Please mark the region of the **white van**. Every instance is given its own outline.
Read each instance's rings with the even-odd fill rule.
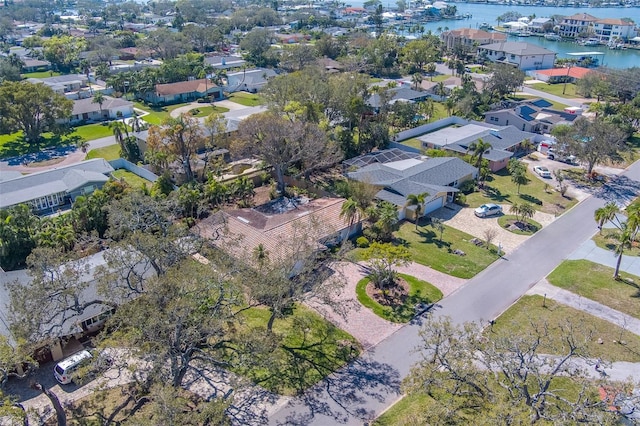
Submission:
[[[68,384],[72,382],[72,374],[78,367],[83,361],[91,359],[92,357],[91,353],[87,350],[83,350],[63,360],[57,364],[54,368],[54,376],[60,384]]]

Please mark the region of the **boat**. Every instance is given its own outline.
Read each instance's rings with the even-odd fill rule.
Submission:
[[[544,37],[546,40],[555,41],[561,41],[562,39],[562,37],[557,34],[553,33],[548,33],[544,35]]]
[[[600,44],[600,41],[596,38],[588,38],[590,39],[583,40],[580,42],[578,43],[584,46],[594,46]]]
[[[493,30],[493,27],[487,23],[485,22],[483,22],[479,27],[479,29],[484,30]]]

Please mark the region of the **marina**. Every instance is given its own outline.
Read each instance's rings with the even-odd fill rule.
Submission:
[[[590,8],[534,6],[526,6],[499,4],[460,3],[450,3],[457,8],[456,16],[462,19],[448,19],[419,21],[415,20],[390,21],[387,26],[395,32],[408,38],[418,38],[423,34],[429,32],[438,35],[445,31],[461,28],[472,28],[488,30],[494,30],[498,25],[497,17],[510,11],[518,12],[525,17],[533,18],[550,17],[556,15],[568,16],[578,13],[588,13],[599,18],[631,18],[638,24],[640,20],[640,8],[632,7],[612,7]],[[640,50],[629,48],[625,49],[617,45],[609,46],[596,43],[587,39],[587,43],[582,45],[574,41],[565,40],[555,34],[536,34],[526,31],[520,31],[509,35],[509,39],[515,41],[523,41],[543,47],[556,52],[559,59],[567,59],[572,58],[567,53],[582,52],[601,52],[600,64],[606,66],[614,68],[628,68],[640,65]],[[359,8],[363,3],[354,1],[351,5]],[[388,3],[387,7],[391,8],[393,3]]]

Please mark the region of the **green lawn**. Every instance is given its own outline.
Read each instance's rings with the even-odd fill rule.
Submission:
[[[229,100],[238,104],[250,107],[257,106],[264,104],[264,100],[261,96],[257,94],[253,94],[246,92],[236,92],[229,94],[228,99]]]
[[[89,141],[113,135],[113,131],[105,124],[89,124],[87,125],[79,126],[75,127],[75,131],[70,135],[71,137],[75,136],[79,136],[85,140]]]
[[[470,242],[472,236],[456,229],[445,225],[445,229],[442,235],[442,243],[439,239],[439,235],[430,226],[419,226],[417,231],[414,224],[405,220],[395,234],[397,244],[405,245],[410,252],[413,261],[430,267],[436,270],[456,277],[468,279],[480,272],[497,259],[496,249],[489,250],[483,247],[479,247]],[[456,249],[461,250],[466,253],[465,257],[452,253]]]
[[[62,137],[56,137],[49,133],[44,133],[41,145],[42,149],[46,148],[71,144],[75,144],[75,140],[79,138],[89,141],[113,135],[108,126],[101,124],[89,124],[75,127],[73,132]],[[31,148],[22,138],[22,132],[15,132],[17,133],[0,135],[0,158],[5,157],[9,157],[24,154],[30,152]]]
[[[221,114],[229,111],[229,109],[224,107],[214,106],[208,105],[210,106],[196,107],[194,108],[198,110],[198,114],[194,114],[194,117],[203,118],[201,117],[206,117],[215,112],[216,113]]]
[[[616,228],[604,228],[601,233],[596,234],[592,239],[598,247],[608,250],[612,251],[612,255],[617,244],[617,240],[616,236],[620,231]],[[636,256],[640,256],[640,246],[634,244],[631,248],[625,249],[624,255]]]
[[[560,264],[548,277],[548,281],[554,285],[605,305],[634,317],[640,318],[640,277],[621,272],[621,280],[612,279],[614,269],[585,260],[567,260]]]
[[[416,312],[415,306],[419,304],[430,304],[439,301],[443,296],[442,292],[437,288],[428,282],[420,280],[412,276],[404,274],[397,274],[408,283],[410,288],[408,296],[403,305],[394,307],[388,306],[384,306],[372,299],[366,292],[366,288],[370,280],[367,276],[357,283],[356,292],[359,302],[364,306],[370,309],[377,315],[384,319],[392,322],[403,323],[409,322],[415,316]]]
[[[24,79],[31,78],[47,78],[55,76],[58,76],[63,75],[59,72],[51,71],[37,71],[39,72],[34,72],[21,74],[21,75]]]
[[[506,168],[491,175],[484,185],[485,190],[475,192],[466,196],[466,203],[471,207],[477,207],[487,202],[502,203],[515,203],[530,202],[536,210],[557,215],[562,213],[577,203],[576,199],[568,199],[562,196],[559,192],[555,191],[549,183],[538,178],[528,170],[527,175],[530,180],[529,184],[520,186],[520,194],[517,193],[517,186],[511,181],[511,177]]]
[[[286,395],[293,395],[302,392],[359,355],[360,349],[359,343],[349,334],[327,321],[314,311],[302,305],[296,304],[291,315],[276,320],[273,327],[274,336],[266,336],[272,343],[274,339],[278,342],[273,349],[261,354],[265,359],[256,360],[260,366],[233,369],[238,373],[250,379],[261,386],[273,392]],[[270,313],[267,308],[251,308],[242,313],[244,320],[243,328],[265,330]]]
[[[571,99],[581,96],[576,93],[576,88],[575,84],[571,83],[566,84],[566,91],[563,83],[554,84],[542,83],[536,83],[527,85],[533,89],[541,91],[564,98]]]
[[[148,180],[141,177],[129,171],[123,169],[119,169],[114,171],[111,176],[116,179],[121,179],[128,183],[131,188],[142,188],[143,186],[150,189],[153,183]]]
[[[435,82],[443,82],[454,76],[447,74],[438,74],[440,75],[435,75],[432,77],[425,77],[425,80],[427,80]]]
[[[563,348],[564,343],[561,337],[560,326],[566,326],[568,322],[574,325],[574,333],[592,333],[587,340],[587,349],[590,357],[614,362],[619,361],[640,362],[640,336],[630,333],[611,323],[578,310],[556,302],[548,298],[543,307],[543,296],[524,296],[513,305],[498,318],[491,330],[487,329],[486,334],[494,333],[498,336],[511,336],[521,334],[523,330],[530,329],[531,323],[548,325],[549,339],[541,344],[539,353],[558,354],[564,353]],[[625,341],[626,345],[620,344],[613,341]],[[597,339],[602,339],[603,343],[599,344]]]
[[[86,159],[101,158],[108,160],[113,160],[117,159],[121,157],[120,152],[120,144],[114,144],[108,146],[91,150],[87,154]]]
[[[419,139],[415,138],[413,138],[400,142],[403,144],[414,148],[421,149],[422,149],[422,143]]]

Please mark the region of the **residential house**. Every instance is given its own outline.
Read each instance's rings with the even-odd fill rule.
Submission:
[[[568,68],[556,68],[541,70],[530,71],[527,73],[535,79],[546,82],[550,84],[562,83],[567,82],[572,83],[582,78],[591,70],[587,68],[577,66],[573,66]]]
[[[223,100],[223,93],[221,88],[207,79],[196,79],[192,80],[166,84],[157,84],[154,91],[145,94],[145,98],[149,103],[157,105],[172,104],[192,101],[209,96],[216,100]]]
[[[400,220],[407,218],[415,220],[415,206],[407,206],[407,197],[411,194],[427,193],[423,213],[427,214],[445,206],[446,202],[451,202],[457,189],[463,182],[477,178],[478,172],[477,168],[456,157],[425,158],[419,154],[409,153],[396,148],[376,152],[345,161],[344,166],[349,170],[345,175],[350,179],[371,184],[381,189],[375,194],[377,199],[389,202],[397,206],[399,210],[398,216]]]
[[[512,42],[508,41],[506,42],[494,43],[478,47],[478,55],[483,56],[492,62],[504,63],[512,65],[524,71],[538,69],[546,69],[553,68],[555,60],[556,53],[552,51],[539,46],[524,42]]]
[[[88,306],[80,313],[71,309],[55,313],[51,312],[52,316],[48,325],[53,332],[51,335],[47,329],[48,337],[41,348],[35,351],[33,355],[36,360],[41,363],[60,360],[80,350],[87,341],[87,336],[99,331],[107,320],[115,311],[114,305],[102,303],[95,303]],[[79,294],[74,294],[80,303],[85,303],[101,299],[98,289],[99,285],[98,281],[95,277],[97,270],[107,266],[105,255],[108,249],[86,257],[81,260],[87,265],[87,269],[80,279],[84,285]],[[27,287],[32,279],[27,270],[4,271],[0,268],[0,300],[9,301],[9,295],[6,285],[13,282]],[[8,327],[10,315],[8,303],[1,303],[0,308],[0,335],[7,337],[9,343],[13,344],[14,340]],[[149,266],[139,263],[122,275],[133,272],[140,277],[151,277],[154,272]],[[109,301],[119,305],[135,298],[136,294],[133,292],[118,299],[112,295]],[[61,269],[67,266],[62,264]]]
[[[204,58],[205,63],[211,66],[215,69],[220,70],[225,70],[235,68],[241,68],[245,66],[247,62],[240,56],[208,56]]]
[[[275,33],[274,36],[280,43],[285,44],[293,44],[307,41],[311,40],[311,36],[307,34],[297,33],[293,34],[289,34]]]
[[[84,89],[89,90],[89,78],[84,74],[68,74],[70,75],[65,75],[42,78],[28,78],[27,81],[35,84],[39,83],[47,85],[55,92],[65,96],[70,99],[78,99],[78,93]]]
[[[51,69],[51,64],[49,61],[32,58],[26,57],[22,58],[24,65],[21,70],[26,73],[36,72],[41,71],[47,71]]]
[[[452,49],[457,45],[463,46],[469,50],[474,50],[477,46],[507,41],[507,34],[496,32],[490,32],[478,29],[466,28],[462,28],[443,32],[440,37],[448,50]]]
[[[596,20],[593,24],[593,36],[599,39],[600,43],[605,44],[610,44],[618,42],[623,42],[634,38],[637,34],[634,22],[616,18],[608,18],[606,19],[602,19]]]
[[[92,98],[79,99],[74,101],[72,115],[69,121],[73,124],[80,122],[85,122],[89,121],[96,122],[124,117],[129,117],[133,115],[133,103],[122,98],[116,98],[105,96],[102,105],[94,102]]]
[[[227,74],[227,84],[225,87],[225,91],[230,93],[238,91],[246,91],[252,93],[256,93],[267,83],[269,79],[277,75],[273,69],[257,68],[255,69],[245,70]]]
[[[547,33],[546,28],[551,26],[553,22],[550,18],[540,17],[542,18],[535,18],[531,20],[527,29],[534,34],[542,34]]]
[[[292,199],[283,197],[260,206],[220,212],[210,216],[194,227],[192,231],[213,244],[247,262],[252,262],[251,254],[258,246],[262,246],[269,254],[269,260],[276,261],[288,258],[295,258],[297,245],[290,242],[296,239],[305,239],[307,243],[322,251],[328,245],[335,245],[359,231],[359,224],[350,224],[341,214],[342,205],[346,200],[342,198],[329,198],[325,197],[314,199],[298,197]]]
[[[483,158],[488,160],[490,169],[495,172],[507,166],[509,160],[521,150],[526,141],[533,143],[538,140],[537,134],[520,130],[510,125],[505,127],[493,126],[489,124],[476,122],[457,127],[448,127],[417,137],[422,143],[424,149],[440,149],[452,151],[462,155],[468,154],[470,145],[480,139],[491,144],[492,148],[485,152]]]
[[[564,17],[560,24],[558,33],[561,37],[568,38],[576,38],[580,35],[587,35],[592,34],[593,30],[592,25],[599,19],[586,13],[578,13],[576,14]]]
[[[386,94],[388,97],[389,104],[393,104],[396,102],[408,102],[413,103],[425,101],[431,95],[427,92],[422,92],[411,89],[407,87],[402,86],[400,87],[390,88],[386,90]],[[369,97],[366,102],[375,112],[379,112],[383,101],[382,97],[379,93],[375,93]]]
[[[0,181],[0,210],[5,208],[24,203],[28,203],[37,214],[50,214],[74,201],[79,195],[87,195],[100,188],[107,182],[114,169],[106,160],[99,158],[70,165]]]
[[[485,122],[493,125],[504,126],[513,126],[527,132],[547,134],[557,125],[566,125],[571,124],[579,115],[551,109],[552,104],[546,100],[541,99],[523,101],[514,107],[501,109],[485,113]]]

